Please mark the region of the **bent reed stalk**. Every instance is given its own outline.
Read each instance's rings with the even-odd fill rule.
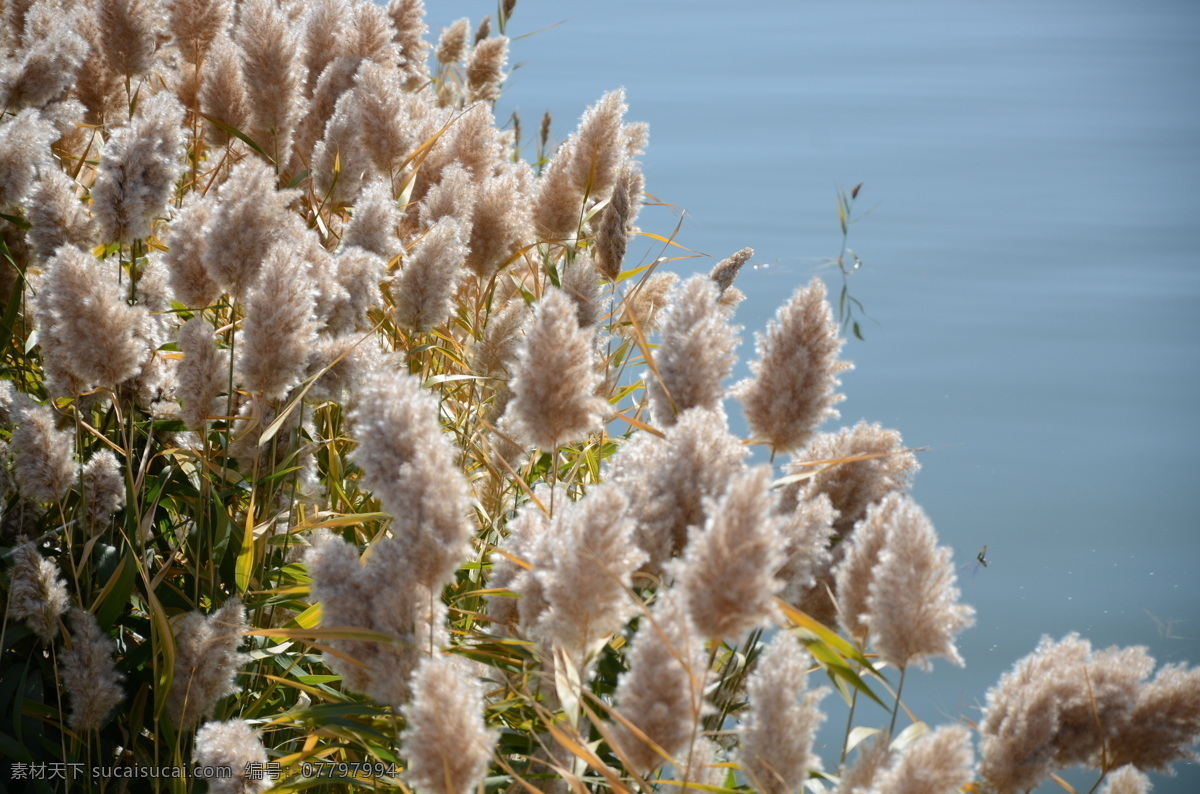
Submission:
[[[1079,636],[1044,641],[990,692],[980,724],[905,724],[887,683],[939,658],[963,665],[955,640],[974,620],[959,598],[951,554],[907,492],[919,464],[896,431],[866,423],[835,430],[844,341],[820,280],[800,286],[760,334],[749,379],[730,385],[740,340],[738,272],[755,254],[746,248],[690,279],[657,270],[673,239],[638,263],[639,215],[647,195],[640,164],[649,138],[618,89],[600,98],[555,148],[548,113],[532,146],[492,114],[506,81],[515,0],[499,2],[495,26],[459,20],[430,40],[422,0],[41,0],[0,4],[0,273],[5,335],[0,342],[0,548],[4,602],[0,647],[0,744],[15,782],[57,765],[114,771],[209,769],[208,792],[329,791],[406,785],[420,792],[615,791],[1028,791],[1063,767],[1091,766],[1107,792],[1147,791],[1147,775],[1189,758],[1200,733],[1200,669],[1155,665],[1142,648],[1094,650]],[[823,766],[814,745],[825,690],[809,683],[818,668],[861,716],[869,699],[881,706]],[[91,776],[44,782],[47,790],[104,791],[112,784]],[[200,791],[191,775],[154,777],[147,790]],[[737,438],[724,411],[739,400],[752,437]],[[771,462],[751,466],[747,441],[764,445]]]

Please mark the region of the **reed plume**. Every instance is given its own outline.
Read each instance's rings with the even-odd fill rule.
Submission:
[[[466,484],[455,463],[454,450],[440,430],[437,400],[422,389],[417,379],[405,373],[382,371],[363,383],[359,391],[357,407],[350,416],[359,445],[352,457],[364,472],[363,483],[380,498],[382,508],[393,516],[391,531],[412,562],[411,577],[427,587],[438,587],[452,579],[455,568],[468,556],[470,531]]]
[[[895,495],[885,498],[881,511],[892,513],[886,518],[887,536],[872,573],[863,621],[870,631],[872,644],[883,659],[903,668],[914,661],[927,670],[933,657],[942,657],[962,667],[964,663],[954,643],[955,636],[974,624],[974,609],[958,603],[959,591],[955,586],[956,577],[950,549],[937,545],[937,536],[927,516],[910,498]]]
[[[56,138],[54,128],[36,109],[24,109],[13,118],[0,125],[0,207],[20,201],[34,184],[39,165],[46,162],[48,145]]]
[[[211,715],[220,699],[239,690],[236,680],[237,669],[249,658],[237,651],[242,639],[241,633],[246,630],[245,608],[239,598],[230,598],[217,610],[206,616],[198,611],[187,613],[175,624],[175,664],[168,704],[171,719],[178,728],[187,730],[202,717]]]
[[[687,607],[676,592],[669,592],[642,621],[642,625],[627,655],[629,670],[620,677],[615,695],[617,711],[622,717],[613,727],[615,749],[631,770],[645,776],[686,748],[691,740],[703,712],[703,692],[706,670],[701,637],[690,621]]]
[[[19,14],[14,14],[12,22],[22,21],[20,46],[0,69],[0,106],[13,110],[24,108],[43,108],[61,97],[74,83],[88,51],[88,42],[73,30],[69,20],[50,3],[37,3],[30,6],[24,20],[19,20]]]
[[[63,498],[74,484],[76,471],[73,454],[74,446],[73,435],[70,431],[56,429],[53,410],[48,406],[34,403],[23,397],[14,410],[15,418],[9,444],[14,457],[13,471],[20,493],[31,502],[52,502]]]
[[[608,405],[594,394],[600,378],[594,367],[590,333],[579,326],[574,306],[570,298],[560,290],[550,288],[535,306],[534,314],[517,349],[510,384],[513,396],[506,413],[515,434],[530,445],[547,451],[600,430]]]
[[[750,629],[763,625],[775,616],[774,597],[785,584],[773,575],[783,562],[781,520],[774,512],[774,500],[769,490],[771,475],[769,467],[759,466],[745,471],[733,478],[720,500],[710,505],[705,526],[693,530],[686,552],[672,570],[681,596],[699,633],[709,640],[739,639]]]
[[[968,728],[958,725],[941,727],[912,745],[879,774],[870,791],[882,794],[957,794],[973,781],[974,760]]]
[[[717,306],[718,294],[710,279],[699,275],[686,280],[663,317],[659,347],[654,356],[655,372],[648,378],[647,387],[653,416],[661,427],[675,424],[677,414],[697,406],[711,410],[720,406],[724,396],[723,381],[729,376],[736,361],[737,328],[730,325]]]
[[[272,162],[283,166],[290,156],[292,137],[302,112],[301,93],[304,82],[304,66],[300,49],[284,15],[271,0],[246,0],[239,7],[239,23],[235,32],[235,41],[239,44],[242,54],[243,74],[247,88],[248,104],[251,110],[249,128],[244,131],[265,151]]]
[[[753,437],[766,442],[774,453],[790,451],[803,446],[822,422],[839,415],[833,406],[844,398],[833,391],[840,385],[837,375],[850,366],[836,358],[843,342],[838,336],[838,328],[825,297],[825,287],[819,279],[814,278],[807,287],[798,290],[790,301],[780,308],[764,334],[756,334],[758,360],[751,363],[752,377],[734,386],[734,394],[741,403]]]
[[[25,200],[26,216],[31,225],[28,232],[29,238],[38,256],[44,259],[50,259],[61,245],[70,245],[83,250],[91,248],[94,243],[95,226],[79,196],[80,186],[59,168],[48,167],[42,169],[39,178]]]
[[[429,329],[448,321],[453,311],[453,300],[456,287],[464,275],[463,265],[467,254],[464,238],[466,234],[463,224],[451,216],[437,223],[404,259],[402,270],[393,282],[392,289],[397,325],[414,331]]]
[[[808,690],[807,685],[807,657],[800,643],[788,632],[779,632],[765,650],[747,684],[748,716],[739,728],[740,747],[737,754],[739,765],[756,790],[768,794],[788,794],[801,788],[809,770],[819,768],[820,759],[812,753],[816,731],[825,718],[819,709],[819,702],[828,693],[827,689]]]
[[[238,719],[222,722],[208,721],[197,730],[195,740],[194,760],[199,769],[213,770],[213,777],[208,779],[208,790],[214,794],[252,794],[271,788],[272,780],[262,772],[251,773],[250,764],[265,765],[268,757],[259,733],[243,720]]]
[[[413,700],[404,710],[406,728],[401,735],[403,751],[408,760],[407,778],[420,790],[441,794],[468,794],[483,780],[498,734],[486,727],[482,716],[485,703],[482,688],[469,665],[458,657],[437,655],[424,661],[413,677]]]
[[[303,379],[312,346],[316,342],[318,327],[314,304],[318,293],[317,286],[307,272],[304,261],[294,256],[287,246],[279,244],[267,254],[257,279],[245,298],[246,316],[239,336],[235,368],[238,379],[245,388],[270,400],[281,400]]]
[[[58,632],[59,620],[69,605],[69,596],[56,564],[42,556],[33,542],[24,540],[13,551],[7,600],[7,613],[10,618],[22,621],[47,645],[51,644]]]
[[[73,629],[70,638],[70,647],[61,656],[62,681],[72,703],[68,724],[75,731],[85,731],[100,728],[114,709],[124,698],[120,683],[124,677],[117,671],[113,658],[117,646],[100,628],[93,614],[79,609],[73,609],[70,616]]]

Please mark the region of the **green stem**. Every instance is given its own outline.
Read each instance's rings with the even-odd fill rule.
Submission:
[[[896,694],[896,702],[893,710],[891,722],[889,728],[889,736],[894,735],[894,728],[901,702],[901,695],[905,679],[906,669],[906,665],[901,668],[901,674],[899,683]]]

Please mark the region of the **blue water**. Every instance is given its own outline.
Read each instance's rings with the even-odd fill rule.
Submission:
[[[818,271],[835,288],[840,278],[818,262],[840,248],[834,190],[865,182],[857,207],[874,210],[852,229],[850,243],[865,262],[849,283],[871,317],[845,353],[858,367],[844,378],[843,421],[870,419],[898,428],[911,445],[929,445],[914,493],[962,562],[987,544],[990,567],[961,581],[965,599],[978,609],[978,625],[962,637],[965,671],[938,662],[933,673],[909,676],[905,702],[933,725],[961,716],[977,720],[986,689],[1042,636],[1079,631],[1097,646],[1146,644],[1159,662],[1200,663],[1200,539],[1196,503],[1200,473],[1200,270],[1196,252],[1200,231],[1200,4],[1185,2],[758,2],[520,0],[510,34],[565,23],[514,44],[515,73],[496,111],[501,118],[517,107],[529,132],[549,108],[558,140],[572,130],[585,107],[616,86],[627,88],[631,119],[650,121],[652,140],[644,161],[650,192],[687,211],[679,241],[719,258],[749,244],[760,269],[744,272],[738,283],[750,296],[738,313],[747,330],[742,356],[779,302]],[[431,25],[494,12],[494,2],[429,2]],[[1178,764],[1179,777],[1154,780],[1159,794],[1200,791],[1200,767]],[[662,210],[643,214],[642,228],[669,234],[676,218]],[[710,268],[715,259],[679,263],[680,270]],[[1076,774],[1069,778],[1085,792],[1093,779]],[[840,729],[845,713],[833,708],[830,723]],[[836,729],[821,738],[840,747]]]

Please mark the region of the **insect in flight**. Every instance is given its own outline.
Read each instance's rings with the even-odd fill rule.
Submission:
[[[984,568],[988,567],[988,562],[986,558],[987,548],[986,544],[979,551],[975,557],[975,561],[963,563],[958,568],[960,572],[969,567],[972,579]]]

